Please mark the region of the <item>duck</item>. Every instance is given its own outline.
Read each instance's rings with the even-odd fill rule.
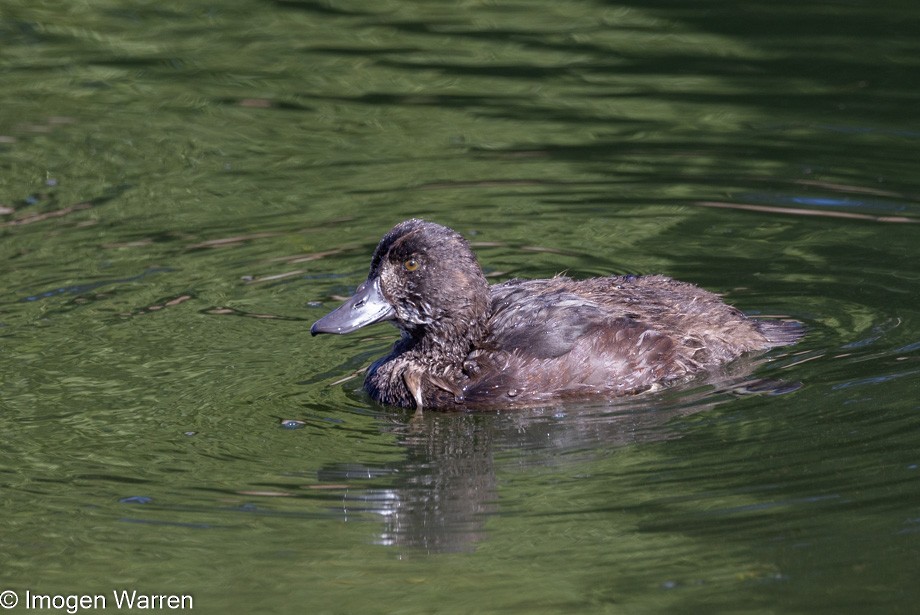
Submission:
[[[346,334],[376,323],[390,322],[401,331],[389,354],[374,362],[365,373],[364,390],[379,404],[404,408],[470,411],[544,405],[594,398],[615,398],[659,390],[715,370],[742,355],[796,343],[803,335],[803,325],[794,320],[752,318],[726,303],[715,293],[663,275],[620,275],[575,280],[563,274],[544,279],[512,279],[490,286],[469,243],[453,229],[419,218],[400,222],[382,237],[373,254],[367,278],[346,302],[312,324],[311,334]]]

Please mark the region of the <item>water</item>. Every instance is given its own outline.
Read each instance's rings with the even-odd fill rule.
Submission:
[[[912,3],[531,2],[527,3],[93,2],[39,4],[10,0],[0,13],[0,314],[0,495],[0,589],[46,595],[99,594],[118,590],[191,595],[198,612],[422,613],[911,612],[919,598],[915,572],[920,532],[920,341],[918,68],[920,13]],[[395,221],[425,216],[465,233],[491,279],[660,272],[703,285],[751,313],[793,316],[808,325],[807,339],[756,364],[756,376],[784,386],[759,392],[695,387],[631,400],[483,415],[409,414],[370,404],[354,374],[387,349],[395,332],[384,325],[341,338],[309,338],[308,326],[363,280],[375,242]]]

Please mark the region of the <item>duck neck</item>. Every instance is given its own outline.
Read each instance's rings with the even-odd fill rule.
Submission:
[[[403,344],[404,352],[410,353],[426,364],[438,370],[462,369],[462,365],[473,348],[477,347],[485,336],[485,326],[480,319],[454,318],[445,319],[436,323],[404,332]]]

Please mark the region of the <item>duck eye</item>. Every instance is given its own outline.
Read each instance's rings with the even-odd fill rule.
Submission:
[[[405,261],[404,261],[403,265],[406,270],[410,272],[416,271],[420,266],[419,261],[414,258],[411,258]]]

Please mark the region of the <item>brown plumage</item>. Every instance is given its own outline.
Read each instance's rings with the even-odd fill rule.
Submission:
[[[380,403],[412,408],[467,409],[538,405],[560,399],[622,396],[659,388],[716,368],[748,352],[794,343],[803,335],[798,322],[751,319],[702,288],[662,276],[615,276],[577,281],[564,276],[537,280],[512,280],[489,287],[467,242],[452,229],[418,219],[397,224],[381,241],[374,254],[368,278],[348,302],[313,325],[311,333],[345,333],[375,322],[390,320],[403,332],[391,353],[370,366],[364,388]]]

